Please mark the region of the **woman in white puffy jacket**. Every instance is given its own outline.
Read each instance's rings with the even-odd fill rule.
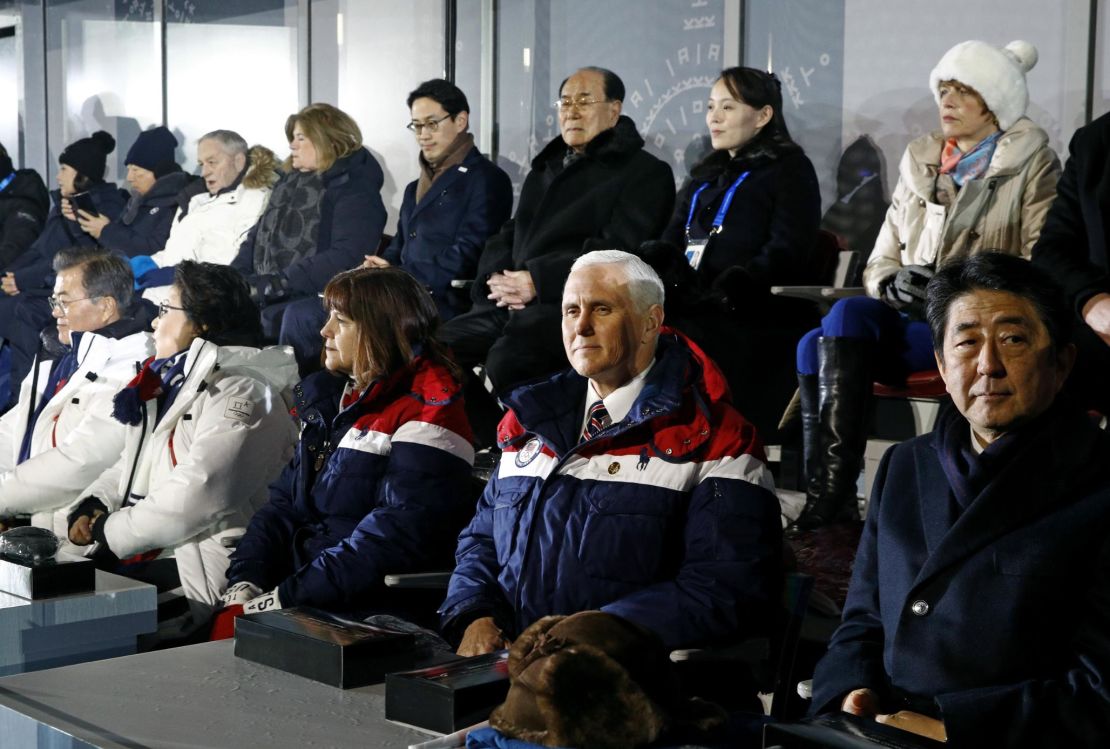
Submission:
[[[178,577],[197,626],[203,624],[225,588],[228,558],[255,510],[268,500],[268,486],[290,459],[298,434],[287,403],[288,390],[297,379],[296,363],[289,348],[254,348],[260,337],[259,314],[240,275],[227,266],[186,261],[177,266],[175,280],[153,326],[156,353],[134,380],[114,397],[113,418],[130,426],[124,454],[83,493],[65,516],[70,542],[89,548],[87,553],[121,574],[150,579],[169,589]],[[163,563],[155,574],[148,562],[173,557],[177,567]]]

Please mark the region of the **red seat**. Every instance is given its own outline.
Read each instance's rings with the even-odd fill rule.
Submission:
[[[910,374],[903,385],[888,385],[876,382],[873,386],[873,394],[878,397],[895,398],[937,398],[946,395],[945,385],[937,369],[914,372]]]

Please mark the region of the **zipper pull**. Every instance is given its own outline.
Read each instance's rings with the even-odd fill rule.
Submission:
[[[317,455],[314,466],[314,471],[318,473],[322,468],[330,453],[330,440],[326,440]]]

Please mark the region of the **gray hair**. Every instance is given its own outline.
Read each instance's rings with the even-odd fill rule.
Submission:
[[[56,274],[75,267],[82,267],[83,273],[82,283],[89,298],[108,297],[115,299],[121,312],[130,306],[133,298],[134,277],[129,261],[118,255],[96,248],[84,248],[77,247],[58,251],[53,259],[53,268]]]
[[[248,145],[244,138],[235,131],[218,129],[210,132],[204,135],[198,140],[198,144],[206,140],[213,140],[218,142],[224,149],[229,154],[233,156],[240,154],[246,155],[248,151]]]
[[[610,249],[589,252],[579,257],[571,266],[571,273],[583,268],[601,265],[617,265],[622,268],[628,283],[630,296],[639,311],[645,311],[653,305],[663,305],[665,298],[664,286],[658,275],[652,267],[635,255],[622,250]]]

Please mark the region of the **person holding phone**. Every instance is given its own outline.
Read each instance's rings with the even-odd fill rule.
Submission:
[[[79,139],[65,148],[59,157],[58,189],[52,192],[53,205],[40,236],[26,251],[1,272],[0,280],[0,336],[11,349],[11,382],[21,382],[29,371],[38,345],[40,331],[51,322],[51,310],[48,299],[54,284],[53,260],[56,254],[63,249],[98,246],[99,241],[80,229],[74,207],[78,203],[111,220],[117,220],[125,208],[127,197],[114,183],[105,181],[106,159],[115,147],[115,138],[105,131],[97,131],[90,137]]]

